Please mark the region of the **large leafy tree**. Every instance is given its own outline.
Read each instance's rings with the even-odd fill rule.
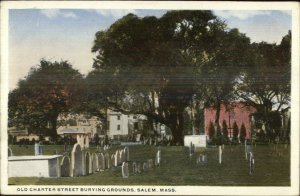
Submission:
[[[45,129],[48,123],[51,124],[51,135],[56,136],[56,124],[58,115],[62,112],[67,112],[76,102],[76,95],[81,89],[82,79],[82,75],[76,70],[66,61],[56,62],[52,62],[44,60],[41,60],[39,65],[36,66],[31,69],[28,75],[24,80],[20,80],[17,88],[9,93],[9,101],[8,105],[9,111],[9,126],[25,126],[32,130]]]
[[[191,103],[196,94],[199,100],[210,99],[209,104],[219,104],[223,99],[213,100],[216,93],[220,97],[227,95],[232,88],[236,73],[228,72],[224,73],[224,80],[230,77],[229,81],[222,81],[222,86],[200,79],[209,74],[216,78],[221,78],[218,74],[224,71],[223,67],[234,66],[245,62],[239,59],[243,57],[242,51],[248,47],[249,39],[235,30],[228,31],[225,24],[221,21],[210,11],[170,11],[160,18],[152,17],[140,18],[132,14],[127,15],[113,24],[106,30],[97,32],[92,51],[98,54],[94,60],[94,69],[87,78],[89,83],[94,82],[98,85],[96,94],[92,92],[90,96],[95,98],[98,93],[104,93],[101,105],[124,112],[145,114],[151,120],[165,124],[172,130],[174,142],[183,143],[183,127],[184,111]],[[238,53],[242,55],[232,55]],[[100,100],[90,99],[96,101]]]

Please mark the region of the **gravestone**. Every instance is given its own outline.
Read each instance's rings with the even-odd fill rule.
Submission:
[[[90,159],[91,161],[90,157],[90,153],[88,152],[86,152],[85,155],[85,166],[84,164],[85,169],[84,172],[85,170],[84,174],[86,175],[89,175],[91,173],[90,166]]]
[[[129,176],[129,172],[128,163],[127,162],[123,162],[122,167],[122,174],[123,178],[128,178]]]
[[[254,172],[254,157],[252,152],[250,152],[249,155],[249,173],[251,176]]]
[[[126,147],[124,149],[126,161],[129,161],[130,160],[129,155],[129,149],[130,148]]]
[[[200,164],[206,164],[207,162],[207,155],[201,154],[200,154],[197,160],[197,163]]]
[[[111,169],[111,161],[109,153],[105,153],[105,168],[109,169],[110,167]]]
[[[98,156],[98,166],[100,171],[104,171],[105,169],[105,158],[103,154],[104,153],[99,153]]]
[[[120,154],[119,150],[116,150],[115,156],[116,164],[117,166],[121,164],[120,155]]]
[[[245,156],[246,160],[248,160],[248,156],[251,151],[252,153],[252,146],[250,145],[246,145],[246,158]]]
[[[70,177],[70,161],[69,157],[65,156],[64,156],[61,161],[61,165],[60,163],[61,169],[61,177]]]
[[[34,146],[35,152],[35,156],[40,155],[44,154],[42,152],[42,146],[40,142],[38,143],[37,141]]]
[[[137,173],[139,173],[140,175],[141,171],[141,163],[138,163],[137,166]]]
[[[219,146],[219,164],[222,164],[222,148],[223,147]]]
[[[137,166],[136,162],[133,162],[132,165],[132,171],[134,175],[137,173]]]
[[[147,162],[144,162],[143,165],[143,171],[146,171],[148,169],[148,165]]]
[[[13,153],[11,148],[9,146],[8,148],[8,157],[13,156]]]
[[[122,163],[126,161],[125,158],[125,152],[126,151],[122,150],[120,152],[120,159],[121,163]]]
[[[99,168],[98,164],[99,160],[98,159],[98,155],[95,153],[93,153],[92,156],[92,171],[93,173],[97,172]]]
[[[111,162],[113,167],[117,167],[116,158],[115,159],[115,154],[112,154],[111,158]]]
[[[148,161],[148,167],[149,169],[153,168],[153,161],[154,160],[150,159]]]
[[[156,166],[159,166],[161,161],[161,150],[159,149],[156,154],[155,163]]]
[[[80,176],[83,175],[83,158],[80,144],[76,143],[78,144],[75,144],[72,150],[71,157],[71,176],[74,177]]]

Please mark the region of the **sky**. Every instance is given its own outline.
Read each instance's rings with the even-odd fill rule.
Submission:
[[[141,17],[153,15],[160,18],[167,10],[145,10],[139,9],[133,10],[109,9],[105,10],[91,9],[10,9],[9,15],[9,90],[16,88],[19,80],[26,77],[31,67],[38,65],[42,58],[52,61],[68,60],[73,66],[73,68],[78,69],[81,73],[86,75],[92,68],[94,54],[91,51],[95,34],[97,31],[106,29],[117,20],[128,13],[133,13]],[[266,42],[279,44],[283,36],[286,35],[291,28],[291,12],[275,10],[277,11],[249,10],[245,11],[229,10],[225,11],[219,10],[212,12],[217,16],[226,22],[229,28],[237,28],[254,42],[266,41]]]

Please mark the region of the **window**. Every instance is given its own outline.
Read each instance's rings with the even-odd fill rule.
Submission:
[[[120,130],[120,125],[117,125],[117,130]]]
[[[117,116],[117,120],[120,120],[120,116]]]

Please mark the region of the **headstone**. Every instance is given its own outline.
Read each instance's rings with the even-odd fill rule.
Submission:
[[[252,146],[250,145],[246,145],[246,160],[248,160],[248,156],[251,151],[252,153]]]
[[[115,154],[112,154],[111,159],[112,166],[117,167],[116,158],[115,159]]]
[[[143,165],[143,171],[146,171],[148,169],[148,165],[147,162],[144,162]]]
[[[120,160],[122,163],[126,161],[125,158],[125,151],[123,150],[121,150],[120,155]]]
[[[133,162],[132,165],[132,171],[134,175],[137,173],[137,166],[136,162]]]
[[[129,149],[130,148],[126,147],[124,149],[126,161],[129,161],[130,160],[129,155]]]
[[[219,164],[222,164],[222,148],[223,147],[219,146]]]
[[[200,164],[206,164],[207,162],[207,155],[201,154],[200,154],[197,160],[197,163]]]
[[[153,168],[153,161],[154,160],[150,159],[148,161],[148,167],[149,169]]]
[[[85,175],[89,175],[91,173],[90,168],[90,154],[91,153],[87,152],[85,154]]]
[[[8,148],[8,157],[13,156],[13,153],[11,148],[9,146]]]
[[[247,151],[247,141],[245,139],[244,143],[245,147],[245,159],[248,160],[247,157],[248,152]]]
[[[110,167],[111,169],[111,162],[110,158],[109,153],[105,153],[105,168],[109,169]]]
[[[40,143],[36,142],[34,146],[35,152],[35,156],[40,155],[41,155],[41,147]]]
[[[69,177],[70,175],[70,161],[69,157],[65,156],[64,156],[61,161],[61,165],[60,163],[61,169],[61,177]]]
[[[155,163],[156,166],[159,166],[161,161],[161,150],[159,149],[156,154]]]
[[[139,173],[140,175],[141,171],[141,163],[138,163],[137,166],[137,173]]]
[[[94,174],[97,170],[98,171],[99,166],[98,168],[98,161],[99,163],[98,159],[98,155],[95,153],[93,153],[92,158],[92,171]]]
[[[83,160],[81,148],[80,144],[76,143],[78,144],[75,144],[72,150],[71,157],[71,176],[74,177],[81,176],[83,173]]]
[[[116,150],[115,157],[116,164],[117,166],[121,164],[120,155],[120,154],[119,150]]]
[[[100,171],[104,171],[105,169],[105,159],[103,153],[99,153],[98,156],[98,166]]]
[[[252,152],[250,152],[249,155],[249,171],[250,169],[249,173],[251,176],[254,172],[254,157]]]
[[[128,178],[129,176],[129,172],[128,163],[127,162],[123,162],[122,167],[122,174],[123,178]]]

